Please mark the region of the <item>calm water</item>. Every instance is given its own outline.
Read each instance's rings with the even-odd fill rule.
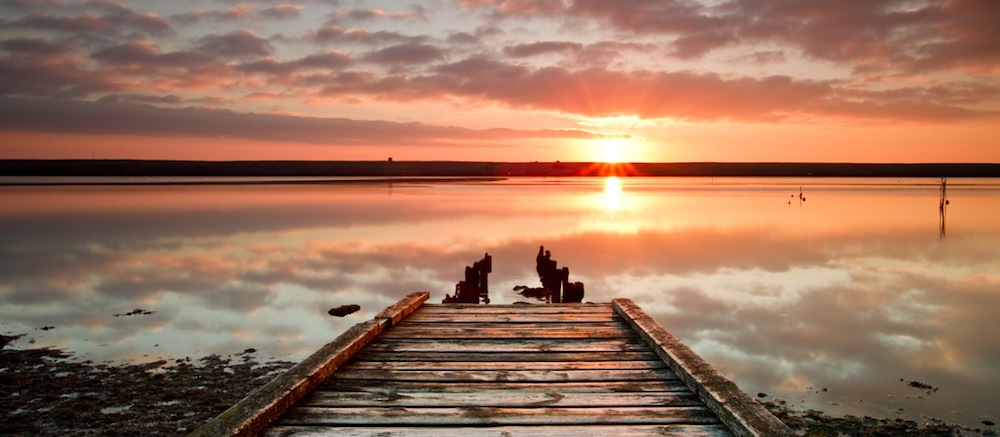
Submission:
[[[594,179],[514,179],[497,182],[218,186],[0,186],[0,333],[29,335],[15,344],[16,348],[54,346],[74,352],[79,359],[141,361],[257,349],[266,357],[301,359],[346,329],[413,291],[429,290],[436,303],[462,279],[464,268],[487,252],[493,256],[492,301],[499,304],[525,300],[511,290],[516,285],[538,286],[533,257],[543,243],[575,281],[584,281],[589,302],[628,296],[745,390],[836,414],[858,414],[919,419],[923,414],[973,426],[1000,413],[1000,180],[949,180],[946,216],[939,214],[939,181],[926,179],[818,179],[678,178]],[[327,316],[327,309],[344,304],[360,304],[363,310],[343,319]],[[920,381],[939,389],[928,392],[908,386],[905,381]],[[114,317],[138,307],[156,314]]]

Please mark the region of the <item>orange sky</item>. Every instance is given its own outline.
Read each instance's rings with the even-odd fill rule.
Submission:
[[[307,0],[279,2],[109,0],[89,1],[6,0],[0,8],[0,158],[140,158],[224,160],[265,159],[535,160],[945,162],[1000,162],[1000,29],[995,24],[1000,2],[976,0],[648,0],[452,0],[397,2]]]

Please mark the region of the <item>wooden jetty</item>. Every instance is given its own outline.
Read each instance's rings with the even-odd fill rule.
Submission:
[[[429,293],[413,293],[366,322],[360,323],[194,432],[191,436],[249,435],[278,436],[451,436],[634,436],[657,435],[709,436],[792,436],[791,430],[626,298],[600,304],[517,305],[425,304]]]

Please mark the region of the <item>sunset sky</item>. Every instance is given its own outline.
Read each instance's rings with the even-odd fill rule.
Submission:
[[[0,0],[0,158],[125,158],[239,160],[245,159],[538,161],[827,161],[850,162],[1000,162],[1000,0],[465,0],[407,1],[310,0],[209,1],[115,0]]]

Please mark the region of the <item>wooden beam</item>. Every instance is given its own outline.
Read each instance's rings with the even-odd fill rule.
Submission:
[[[577,382],[541,382],[529,384],[513,382],[483,382],[468,383],[400,381],[381,381],[374,385],[371,380],[337,380],[330,378],[316,390],[353,392],[404,393],[424,392],[429,393],[462,393],[483,390],[503,390],[521,393],[552,392],[567,393],[623,393],[646,392],[674,392],[691,390],[679,378],[670,380],[650,381]]]
[[[689,389],[683,392],[589,393],[498,390],[469,390],[464,392],[448,393],[420,392],[346,392],[316,391],[296,405],[307,407],[403,407],[458,408],[471,406],[502,408],[537,407],[582,408],[613,407],[664,407],[698,406],[703,404]]]
[[[650,317],[630,299],[614,299],[612,303],[616,312],[624,318],[647,343],[688,386],[722,421],[736,436],[743,437],[772,436],[794,436],[793,431],[742,390],[731,381],[722,375],[676,337],[665,330],[663,326]]]
[[[532,313],[526,312],[490,313],[458,311],[450,313],[430,312],[421,310],[406,319],[406,324],[429,323],[507,323],[511,324],[564,322],[577,323],[610,322],[620,319],[610,311],[597,313],[593,312],[583,313]]]
[[[444,361],[371,361],[358,360],[357,356],[349,363],[345,365],[340,369],[357,371],[370,370],[390,370],[401,371],[422,370],[481,371],[485,370],[504,371],[515,370],[519,371],[534,370],[623,370],[659,369],[666,368],[666,364],[657,357],[653,360],[609,361],[493,361],[489,362],[465,361],[448,362]]]
[[[436,324],[411,324],[407,323],[397,328],[384,333],[381,338],[390,339],[523,339],[531,338],[538,339],[602,338],[606,339],[617,338],[625,338],[630,332],[627,327],[601,323],[574,324],[568,323],[541,323],[521,324],[485,323],[475,324],[471,323],[442,325]]]
[[[342,379],[373,380],[379,383],[387,381],[415,381],[460,383],[475,382],[518,382],[522,383],[539,382],[571,382],[651,381],[676,379],[672,371],[666,368],[662,369],[618,370],[613,369],[595,370],[548,370],[526,371],[513,370],[421,371],[407,371],[343,368],[333,378]]]
[[[380,339],[376,342],[373,342],[367,350],[373,352],[390,352],[394,353],[417,352],[435,352],[439,353],[460,352],[488,352],[499,353],[542,352],[546,353],[559,352],[642,352],[650,350],[646,344],[633,342],[628,339],[588,339],[584,338],[570,339],[526,339],[515,341],[508,339],[457,339],[446,341],[441,341],[430,339]]]
[[[399,301],[383,310],[375,316],[375,319],[391,319],[390,326],[394,326],[412,313],[418,308],[422,306],[429,298],[429,292],[418,292],[410,294]]]
[[[617,407],[595,408],[502,408],[480,407],[444,408],[414,408],[396,407],[382,408],[340,407],[336,408],[295,406],[289,409],[277,425],[350,426],[385,426],[404,427],[427,426],[507,426],[596,425],[619,424],[629,425],[652,424],[708,424],[719,423],[719,418],[711,411],[703,406],[693,407]]]
[[[575,303],[573,304],[521,305],[517,304],[495,304],[487,305],[465,304],[428,304],[421,308],[421,313],[445,313],[466,312],[476,314],[485,313],[503,314],[518,313],[551,314],[567,313],[572,314],[596,314],[613,313],[611,303],[592,303],[583,304]]]
[[[400,321],[429,299],[428,291],[411,294],[376,315],[375,319],[357,324],[304,360],[250,394],[211,421],[194,431],[190,436],[236,436],[257,435],[267,426],[322,382],[385,329]]]
[[[437,437],[451,435],[467,437],[495,437],[500,436],[523,437],[576,437],[583,436],[606,437],[652,437],[673,436],[696,437],[724,437],[732,436],[723,424],[716,425],[639,425],[623,426],[619,425],[601,426],[590,425],[586,426],[549,426],[471,427],[418,427],[404,429],[387,427],[346,427],[329,429],[307,426],[277,426],[268,429],[264,437],[327,437],[331,436],[346,437],[396,436],[419,437]]]
[[[454,362],[458,361],[471,362],[494,362],[498,361],[519,362],[536,362],[540,361],[557,362],[573,362],[610,361],[661,360],[658,356],[649,351],[639,352],[624,352],[616,351],[594,352],[543,352],[539,351],[527,352],[434,352],[421,351],[415,352],[380,352],[364,350],[355,355],[356,360],[363,361]]]

